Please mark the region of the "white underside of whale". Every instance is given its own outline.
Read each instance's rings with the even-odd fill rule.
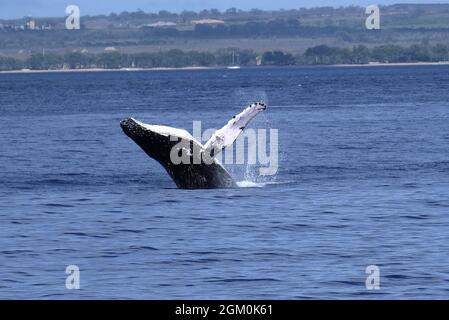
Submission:
[[[163,136],[170,137],[180,138],[184,140],[193,141],[202,147],[204,146],[198,141],[187,131],[183,129],[176,128],[167,126],[155,125],[146,124],[135,119],[133,119],[136,123],[140,125],[147,130],[148,130]]]

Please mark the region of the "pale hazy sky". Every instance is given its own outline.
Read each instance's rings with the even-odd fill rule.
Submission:
[[[417,3],[449,3],[449,1],[443,1],[409,0],[405,1],[397,0],[370,0],[366,1],[338,0],[217,0],[121,0],[23,0],[0,0],[0,18],[19,18],[25,16],[43,17],[44,16],[65,16],[65,9],[67,5],[74,4],[79,6],[83,15],[108,14],[112,12],[131,11],[135,11],[141,9],[147,12],[157,12],[161,10],[166,10],[175,12],[179,12],[183,10],[192,10],[197,11],[203,9],[217,8],[221,10],[233,7],[244,9],[258,8],[263,9],[278,9],[282,8],[287,9],[294,8],[320,6],[358,5],[365,6],[371,4]]]

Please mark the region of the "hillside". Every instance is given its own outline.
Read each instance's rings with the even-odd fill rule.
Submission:
[[[275,51],[291,56],[301,63],[310,60],[305,58],[308,50],[323,45],[332,48],[333,59],[312,59],[312,61],[340,61],[347,63],[358,58],[350,58],[348,52],[353,52],[359,45],[372,53],[364,55],[363,61],[371,59],[388,61],[395,60],[411,61],[422,60],[426,61],[447,60],[443,48],[449,44],[449,4],[410,4],[385,6],[381,6],[381,30],[366,30],[365,25],[366,16],[364,8],[355,6],[334,8],[330,7],[290,10],[268,11],[257,10],[245,11],[230,9],[223,12],[214,9],[197,12],[183,12],[178,14],[162,11],[158,13],[132,12],[112,13],[108,15],[81,17],[81,30],[65,30],[65,17],[57,18],[25,18],[17,20],[0,20],[0,54],[4,58],[13,58],[19,61],[24,61],[38,55],[62,56],[74,53],[85,55],[84,60],[89,60],[88,55],[96,56],[109,53],[120,54],[127,57],[139,54],[157,54],[163,52],[197,52],[193,55],[207,57],[208,65],[224,63],[234,51],[237,55],[240,64],[256,64],[257,58]],[[381,48],[391,48],[387,45],[394,45],[400,47],[392,51],[403,53],[393,55],[393,59],[377,54]],[[204,59],[194,59],[195,64],[204,65]],[[33,21],[33,30],[26,24]],[[437,55],[433,52],[436,46]],[[128,66],[134,63],[122,64]]]

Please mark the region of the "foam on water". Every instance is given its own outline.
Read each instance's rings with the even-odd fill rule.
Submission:
[[[238,187],[243,188],[261,188],[265,186],[267,184],[263,183],[258,183],[253,181],[249,181],[245,180],[247,181],[241,181],[237,182]]]

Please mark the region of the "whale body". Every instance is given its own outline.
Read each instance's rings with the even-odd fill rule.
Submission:
[[[215,157],[224,149],[234,143],[251,120],[259,113],[267,108],[264,103],[256,103],[251,105],[241,113],[235,116],[221,129],[215,132],[204,146],[185,130],[166,126],[145,124],[133,118],[128,118],[122,121],[120,125],[125,134],[135,142],[147,155],[161,164],[176,184],[178,188],[185,189],[236,188],[237,184],[229,173]],[[183,153],[185,161],[180,162],[174,161],[173,155]]]

